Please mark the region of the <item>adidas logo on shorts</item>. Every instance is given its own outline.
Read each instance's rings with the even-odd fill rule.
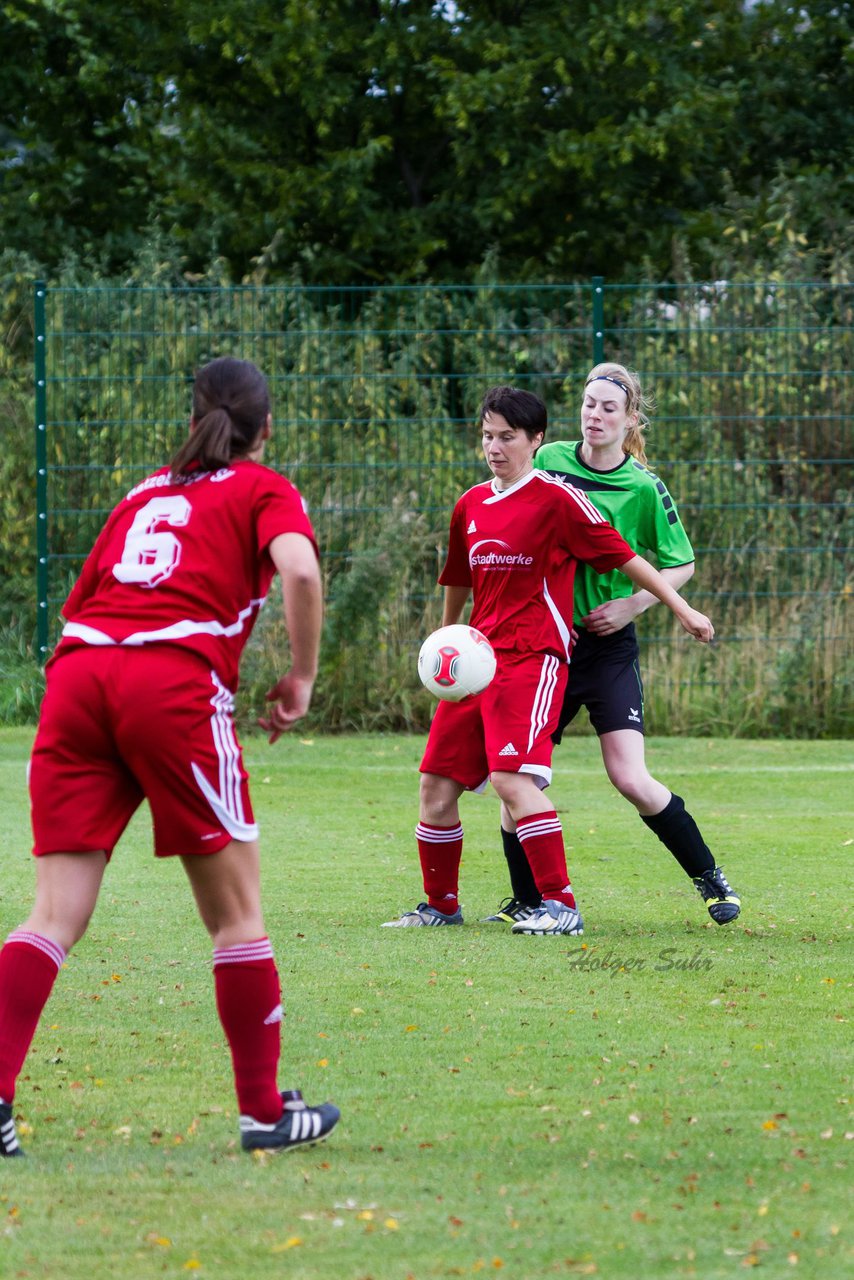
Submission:
[[[518,752],[510,741],[499,753],[500,757],[518,756]]]

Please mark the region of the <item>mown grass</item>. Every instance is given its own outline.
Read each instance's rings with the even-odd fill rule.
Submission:
[[[594,740],[574,737],[556,752],[555,799],[564,814],[573,876],[587,921],[583,941],[526,939],[478,922],[505,892],[494,797],[465,799],[464,929],[396,932],[377,927],[420,897],[413,836],[420,740],[402,737],[309,738],[302,734],[274,746],[254,738],[246,747],[263,834],[267,917],[286,991],[282,1085],[300,1084],[310,1100],[332,1097],[342,1108],[342,1122],[326,1146],[261,1161],[239,1153],[228,1059],[213,1007],[209,947],[176,864],[153,864],[146,816],[139,815],[116,855],[90,933],[67,961],[31,1053],[15,1100],[29,1159],[0,1165],[0,1274],[11,1277],[92,1280],[115,1276],[292,1277],[296,1280],[422,1280],[450,1275],[668,1277],[838,1276],[853,1262],[845,1227],[851,1131],[851,915],[846,882],[851,857],[851,744],[667,739],[649,744],[655,772],[686,797],[746,904],[740,921],[724,930],[710,924],[689,882],[603,777]],[[0,734],[3,935],[26,913],[32,882],[24,773],[31,729]]]

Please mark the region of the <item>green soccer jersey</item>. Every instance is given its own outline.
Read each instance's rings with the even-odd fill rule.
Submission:
[[[604,516],[639,554],[654,557],[659,567],[676,567],[694,561],[694,553],[673,501],[662,481],[648,468],[629,455],[621,463],[609,471],[598,471],[586,465],[580,455],[582,441],[549,443],[539,448],[534,461],[536,467],[583,490]],[[632,582],[618,570],[598,574],[588,565],[579,563],[574,588],[574,620],[577,624],[598,605],[612,599],[630,596],[634,589]]]

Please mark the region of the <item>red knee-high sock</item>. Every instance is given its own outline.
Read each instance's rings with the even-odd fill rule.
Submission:
[[[463,829],[459,823],[453,827],[439,827],[420,821],[416,828],[416,834],[424,886],[429,905],[446,914],[454,914],[458,908],[458,881],[463,842]]]
[[[66,952],[56,943],[38,934],[19,928],[10,934],[0,953],[0,1100],[13,1102],[16,1081],[35,1033],[41,1013],[50,995],[58,972],[66,957]]]
[[[543,899],[557,900],[574,909],[576,905],[569,881],[561,823],[555,810],[527,816],[517,822],[517,835],[522,844],[532,870],[537,887]]]
[[[277,1082],[282,1011],[279,977],[269,939],[265,937],[255,941],[214,950],[214,975],[217,1010],[231,1050],[238,1103],[241,1113],[267,1124],[275,1123],[282,1115],[283,1105]]]

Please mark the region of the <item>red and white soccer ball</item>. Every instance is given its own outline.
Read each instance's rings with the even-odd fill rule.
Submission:
[[[468,696],[482,692],[492,680],[496,669],[495,653],[487,638],[475,628],[459,623],[435,630],[422,644],[418,658],[418,672],[423,685],[440,700],[459,701]]]

